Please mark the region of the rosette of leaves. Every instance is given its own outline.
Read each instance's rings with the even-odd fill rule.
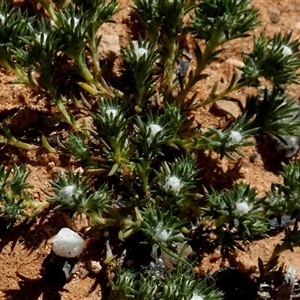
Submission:
[[[189,155],[187,156],[178,158],[173,162],[169,164],[165,161],[160,168],[160,172],[156,172],[156,176],[153,182],[155,182],[155,189],[153,193],[157,194],[156,199],[156,204],[165,209],[173,208],[174,213],[178,209],[184,209],[186,205],[186,210],[194,196],[191,190],[195,188],[196,177],[198,172],[196,169],[196,157],[193,155]]]
[[[203,208],[203,217],[211,221],[214,228],[216,228],[211,230],[216,234],[216,244],[221,246],[221,251],[227,253],[230,248],[240,247],[237,241],[246,239],[251,240],[255,236],[259,235],[261,236],[265,235],[269,227],[269,223],[265,216],[265,212],[263,206],[265,199],[257,197],[255,190],[248,185],[242,184],[235,184],[230,190],[228,189],[220,192],[213,189],[207,196],[208,201],[207,206]]]
[[[103,98],[98,101],[98,113],[91,115],[96,122],[97,126],[97,136],[103,144],[101,153],[109,162],[113,163],[109,175],[113,175],[118,169],[121,166],[130,164],[130,159],[136,147],[131,142],[132,135],[129,132],[129,125],[132,119],[130,116],[130,107],[126,101],[120,101],[116,98],[109,100]]]
[[[297,80],[299,76],[297,72],[300,66],[299,51],[297,50],[300,44],[299,41],[291,41],[292,33],[284,36],[280,34],[274,35],[274,37],[268,40],[264,36],[254,37],[254,45],[252,53],[246,53],[244,60],[245,67],[238,68],[243,72],[241,76],[240,82],[247,82],[248,85],[257,84],[259,83],[259,77],[263,77],[275,85],[278,86],[294,83],[298,84]]]
[[[235,1],[237,0],[201,0],[196,9],[194,10],[195,14],[192,18],[192,22],[193,26],[191,30],[197,38],[203,39],[215,47],[220,45],[229,40],[247,36],[246,31],[252,30],[260,24],[257,20],[259,13],[251,7],[251,1],[247,0]]]
[[[268,134],[272,136],[279,137],[282,135],[289,135],[296,136],[300,134],[300,117],[299,119],[300,109],[294,97],[289,97],[285,92],[275,87],[272,91],[264,90],[263,97],[257,96],[251,96],[247,98],[246,105],[243,113],[251,123],[251,128],[258,128],[258,134]]]
[[[47,205],[46,203],[34,201],[32,200],[26,190],[34,187],[27,182],[29,174],[26,170],[25,165],[17,166],[15,165],[11,168],[5,169],[4,165],[0,167],[0,192],[1,196],[0,201],[0,217],[4,219],[8,228],[14,223],[21,220],[25,217],[29,221],[33,219],[39,210]]]
[[[104,225],[105,221],[103,218],[103,214],[107,212],[107,209],[111,203],[111,192],[105,183],[96,190],[92,190],[88,182],[89,178],[87,177],[81,180],[79,172],[74,175],[71,171],[66,175],[59,175],[57,181],[50,182],[54,192],[56,195],[47,199],[48,202],[56,204],[55,209],[72,213],[76,212],[83,213],[90,217],[94,223]]]
[[[163,251],[167,254],[174,258],[179,262],[181,262],[192,268],[191,264],[186,260],[181,258],[177,252],[176,243],[185,243],[188,239],[180,232],[184,229],[185,223],[174,216],[172,210],[170,210],[167,212],[163,212],[159,207],[155,208],[150,207],[141,212],[142,216],[141,229],[149,243],[152,247],[152,251],[160,256],[161,251]]]
[[[23,48],[18,48],[15,50],[15,54],[17,61],[27,68],[28,79],[35,88],[34,89],[42,91],[53,99],[50,99],[56,101],[60,98],[57,92],[57,88],[54,84],[54,77],[58,67],[57,67],[60,36],[58,32],[52,26],[50,22],[47,22],[42,19],[33,24],[30,31],[27,36],[21,38],[27,46]],[[39,78],[39,83],[33,75],[35,71]]]
[[[36,88],[35,84],[31,83],[26,73],[22,68],[22,64],[16,60],[15,54],[16,50],[20,49],[24,49],[26,44],[22,38],[19,38],[29,35],[32,23],[34,22],[34,18],[28,16],[27,12],[22,13],[20,9],[14,8],[14,7],[10,9],[9,4],[5,1],[0,2],[0,61],[2,65],[6,68],[10,70],[18,76],[20,82],[28,86],[33,89]]]
[[[159,59],[159,52],[151,42],[145,40],[139,39],[135,45],[132,41],[129,45],[124,51],[124,58],[127,65],[125,69],[124,67],[123,73],[128,81],[129,89],[132,94],[133,100],[135,104],[135,111],[139,114],[149,103],[150,98],[155,94],[154,84],[158,78],[155,74],[157,67],[153,64]]]
[[[283,178],[283,185],[278,185],[278,189],[277,194],[284,195],[285,201],[285,205],[281,208],[286,210],[282,212],[289,215],[293,218],[299,219],[300,217],[299,213],[300,211],[299,194],[300,196],[300,162],[292,162],[288,164],[283,164],[283,171],[280,173]],[[281,207],[278,205],[275,206],[276,202],[271,202],[272,205],[272,209],[274,212]],[[273,200],[271,198],[269,201]]]
[[[168,274],[163,280],[149,276],[145,277],[130,270],[119,268],[117,272],[117,278],[115,282],[111,281],[110,283],[112,288],[110,295],[109,300],[129,299],[144,300],[142,299],[151,300],[180,300],[184,299],[189,300],[198,300],[202,299],[209,300],[220,300],[223,295],[212,286],[207,285],[206,281],[198,279],[193,272],[181,270],[172,274]]]

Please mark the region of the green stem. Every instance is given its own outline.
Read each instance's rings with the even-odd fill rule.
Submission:
[[[39,0],[39,1],[49,14],[51,18],[55,23],[56,25],[60,25],[60,24],[56,16],[56,12],[55,11],[50,3],[50,1],[46,0]],[[34,1],[38,2],[36,0]]]
[[[10,138],[7,138],[1,135],[0,138],[0,143],[4,144],[8,144],[22,149],[29,150],[35,150],[41,148],[38,146],[32,145],[19,141],[15,138],[11,136]]]
[[[65,107],[61,99],[54,99],[54,102],[56,105],[61,114],[63,115],[67,123],[71,125],[76,131],[81,131],[81,126],[76,122],[72,116],[70,116]]]
[[[232,86],[229,88],[227,88],[218,94],[210,95],[209,96],[206,100],[201,102],[199,106],[205,106],[205,105],[213,103],[224,98],[224,97],[232,92],[236,91],[245,86],[245,82],[243,83],[236,83]]]
[[[199,77],[213,57],[213,53],[217,47],[224,43],[224,35],[223,31],[215,30],[207,43],[205,51],[202,57],[201,56],[201,61],[199,61],[198,60],[196,69],[186,85],[186,86],[179,94],[176,99],[176,103],[179,104],[183,103],[188,93],[195,84],[200,80],[201,80],[201,77]]]
[[[175,64],[175,56],[176,48],[175,41],[168,41],[167,44],[168,45],[167,49],[168,57],[166,58],[165,65],[165,73],[163,85],[165,93],[166,93],[166,97],[172,93],[173,89],[174,74]]]
[[[188,266],[191,270],[192,271],[194,271],[194,269],[192,265],[187,261],[176,254],[168,249],[168,248],[163,245],[162,243],[158,242],[159,247],[168,255],[177,260],[178,261],[182,262],[183,263]]]
[[[1,62],[4,67],[11,71],[19,78],[21,82],[33,90],[37,91],[39,90],[39,86],[35,85],[31,82],[30,81],[21,69],[18,68],[15,64],[8,60],[2,60]]]
[[[96,86],[99,91],[105,96],[111,98],[115,95],[110,91],[108,90],[97,80],[95,78],[88,68],[85,62],[85,58],[82,53],[81,53],[77,59],[74,60],[77,62],[81,75],[90,83]]]

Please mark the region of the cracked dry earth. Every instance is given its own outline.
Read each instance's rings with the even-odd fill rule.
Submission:
[[[71,281],[59,288],[44,278],[44,264],[51,252],[51,239],[65,223],[61,215],[45,209],[35,221],[29,224],[22,223],[14,225],[11,229],[0,236],[0,299],[29,300],[53,300],[57,299],[68,300],[103,300],[107,299],[104,273],[95,274],[86,266],[86,261],[99,259],[99,254],[96,250],[104,248],[100,240],[95,238],[89,242],[88,250],[80,257],[75,274]],[[221,162],[215,154],[208,160],[208,153],[203,153],[199,160],[199,164],[205,171],[201,171],[202,184],[210,185],[216,188],[228,187],[235,181],[251,184],[261,194],[268,190],[272,182],[279,183],[280,161],[272,149],[263,146],[253,147],[242,149],[247,156],[234,162],[224,158]],[[9,166],[13,164],[25,164],[30,172],[29,181],[35,186],[30,195],[37,200],[44,201],[47,197],[46,193],[51,194],[49,180],[53,180],[57,173],[68,169],[73,163],[68,157],[50,153],[42,148],[34,151],[27,151],[3,145],[0,151],[0,163]],[[18,116],[24,121],[33,118],[36,114],[31,115],[32,111],[36,112],[40,115],[48,116],[56,113],[55,108],[23,86],[10,84],[16,78],[4,69],[0,67],[0,116],[1,120],[9,119],[18,121]],[[283,238],[283,232],[277,235],[250,243],[244,245],[245,252],[237,250],[228,260],[223,260],[218,251],[212,254],[204,255],[197,268],[200,273],[204,274],[209,270],[213,272],[224,266],[237,267],[258,276],[258,260],[259,256],[264,262],[268,259],[277,243]],[[254,0],[253,5],[260,10],[263,25],[255,31],[256,35],[262,33],[269,37],[276,33],[282,33],[293,32],[292,39],[300,39],[300,1],[260,1]],[[221,80],[220,88],[227,84],[236,68],[241,60],[241,51],[251,48],[251,39],[236,39],[225,45],[220,59],[209,67],[210,77],[195,87],[193,92],[197,92],[200,98],[208,94],[216,80]],[[122,47],[126,46],[129,40],[137,37],[133,30],[135,24],[130,17],[130,1],[120,0],[119,4],[121,11],[114,17],[115,23],[104,26],[103,33],[110,35],[112,39],[117,39]],[[194,111],[196,121],[195,126],[221,125],[230,117],[226,112],[220,110],[216,112],[209,109]],[[294,252],[287,251],[280,257],[280,264],[287,268],[293,264],[300,273],[300,249],[296,248]],[[294,85],[288,90],[299,99],[300,88]],[[237,96],[243,99],[251,91],[246,89],[240,92]],[[120,57],[115,57],[115,67],[117,68]],[[36,138],[37,134],[33,143],[40,143]],[[292,159],[299,160],[299,154]],[[19,111],[26,108],[22,114]]]

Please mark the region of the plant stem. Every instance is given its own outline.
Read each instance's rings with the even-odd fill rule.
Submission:
[[[215,49],[219,46],[224,42],[224,34],[223,32],[219,30],[215,30],[206,45],[205,51],[203,55],[200,60],[198,58],[197,61],[197,66],[192,76],[187,83],[185,87],[179,94],[176,99],[176,102],[179,106],[184,101],[188,93],[191,89],[201,78],[200,76],[202,72],[203,72],[207,65],[213,59],[215,55],[214,54]]]

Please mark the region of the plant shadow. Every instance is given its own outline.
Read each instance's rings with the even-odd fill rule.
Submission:
[[[5,299],[24,300],[35,300],[39,299],[42,294],[43,296],[42,300],[60,300],[61,298],[60,292],[67,291],[62,287],[54,283],[50,283],[47,279],[43,277],[38,279],[30,279],[23,276],[17,273],[18,278],[20,278],[19,285],[20,289],[9,289],[2,292],[5,294]]]
[[[63,227],[64,224],[60,214],[49,214],[49,209],[47,208],[42,211],[39,215],[39,222],[37,223],[33,221],[28,223],[24,222],[19,223],[14,225],[6,230],[0,234],[0,255],[2,252],[4,247],[12,241],[11,249],[13,250],[18,243],[22,243],[22,246],[26,248],[31,250],[29,254],[37,248],[44,242],[56,234],[59,228]]]

